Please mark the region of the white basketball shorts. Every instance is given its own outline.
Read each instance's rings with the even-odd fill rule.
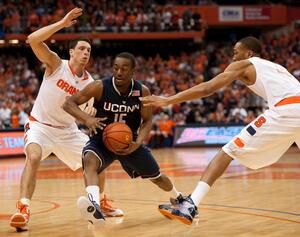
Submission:
[[[52,152],[62,161],[69,167],[73,170],[75,170],[82,167],[82,150],[85,144],[89,139],[89,137],[79,130],[76,125],[66,128],[62,129],[53,127],[34,121],[29,121],[25,126],[25,132],[24,136],[25,144],[24,149],[26,155],[26,147],[31,143],[36,143],[40,145],[42,149],[42,160],[48,157]]]
[[[248,125],[236,136],[227,144],[222,147],[223,151],[243,165],[252,169],[256,169],[270,165],[278,161],[288,148],[295,142],[300,149],[300,104],[292,104],[274,108],[271,110],[267,110]]]

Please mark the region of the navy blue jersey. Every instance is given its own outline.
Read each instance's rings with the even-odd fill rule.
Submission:
[[[142,84],[134,80],[133,79],[129,94],[124,96],[120,94],[113,82],[113,77],[102,79],[103,85],[103,91],[102,96],[99,100],[94,102],[94,106],[97,110],[96,117],[107,117],[107,120],[103,121],[107,125],[114,122],[124,122],[132,129],[134,141],[136,139],[138,130],[140,126],[142,121],[140,112],[141,108],[141,102],[139,98],[142,94]],[[96,136],[102,136],[102,130],[97,129],[97,133],[98,132]]]

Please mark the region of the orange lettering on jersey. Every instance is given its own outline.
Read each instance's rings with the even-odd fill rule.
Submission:
[[[62,88],[60,87],[64,84],[64,80],[60,79],[57,83],[56,85],[60,88]]]
[[[78,90],[79,92],[79,90],[63,80],[64,79],[60,79],[57,83],[56,85],[61,89],[68,93],[68,94],[72,95],[76,93]]]
[[[62,89],[66,91],[67,93],[68,91],[67,90],[69,89],[70,85],[66,82],[64,82],[64,86],[63,84]]]

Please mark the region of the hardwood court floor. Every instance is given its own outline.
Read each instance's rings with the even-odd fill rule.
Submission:
[[[125,218],[109,218],[103,227],[95,228],[82,220],[76,207],[76,199],[84,193],[82,171],[73,172],[55,159],[50,159],[43,162],[38,173],[37,187],[32,201],[30,227],[28,232],[17,233],[9,225],[9,217],[15,210],[15,202],[18,195],[19,181],[23,166],[24,158],[8,159],[0,159],[0,237],[38,236],[47,237],[57,236],[88,237],[117,236],[121,237],[180,236],[193,237],[197,236],[206,237],[219,236],[258,237],[265,236],[272,237],[286,236],[293,237],[300,236],[300,153],[297,148],[292,147],[280,161],[272,166],[258,170],[249,170],[233,162],[229,169],[213,187],[200,206],[200,215],[190,227],[177,221],[172,221],[165,218],[157,211],[158,204],[167,202],[169,198],[167,194],[160,190],[149,181],[140,179],[130,180],[117,162],[108,169],[106,191],[114,201],[113,204],[124,210]],[[194,148],[192,149],[170,149],[154,150],[153,152],[161,166],[162,171],[170,176],[176,184],[177,189],[188,195],[195,187],[203,170],[209,161],[218,150],[214,148]]]

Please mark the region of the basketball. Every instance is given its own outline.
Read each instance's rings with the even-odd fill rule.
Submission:
[[[124,123],[119,122],[115,122],[115,123],[110,124],[104,129],[103,136],[103,141],[105,146],[111,151],[115,153],[116,150],[122,149],[126,149],[132,141],[132,132],[130,128]]]

